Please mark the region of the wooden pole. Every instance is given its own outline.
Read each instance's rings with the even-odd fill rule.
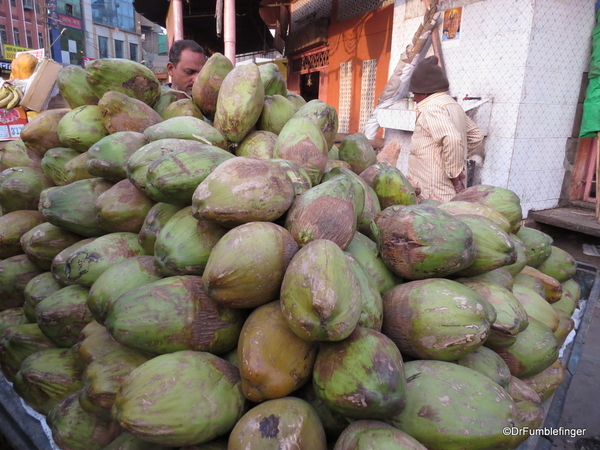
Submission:
[[[224,54],[232,63],[235,67],[236,59],[236,31],[235,8],[235,0],[224,0]]]
[[[182,0],[171,0],[173,10],[173,36],[175,41],[183,39],[184,34],[183,31],[183,17]]]

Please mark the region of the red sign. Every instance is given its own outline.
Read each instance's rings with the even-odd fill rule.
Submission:
[[[70,16],[62,14],[59,14],[59,23],[62,25],[72,28],[78,29],[82,29],[82,23],[80,19]]]
[[[87,64],[90,62],[95,60],[95,58],[87,57],[84,56],[83,59],[83,68],[86,68]]]

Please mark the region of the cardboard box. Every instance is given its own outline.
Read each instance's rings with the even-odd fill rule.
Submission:
[[[56,83],[57,76],[62,66],[62,65],[50,59],[44,59],[39,63],[37,68],[29,81],[28,85],[20,105],[28,109],[39,112],[47,108],[48,103],[53,94]]]
[[[0,108],[0,141],[9,140],[16,140],[20,138],[20,134],[22,129],[28,122],[27,114],[24,108],[20,107],[8,109]]]

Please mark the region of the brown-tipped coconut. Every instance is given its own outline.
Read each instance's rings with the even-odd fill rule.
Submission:
[[[483,344],[490,332],[490,322],[484,306],[480,301],[480,295],[457,282],[440,278],[431,278],[402,284],[391,289],[383,295],[384,317],[382,332],[392,339],[403,353],[421,359],[433,359],[449,361],[455,360],[474,350]]]
[[[39,226],[44,222],[43,216],[38,211],[28,210],[19,210],[11,212],[5,213],[0,218],[0,260],[25,253],[20,243],[22,236]]]
[[[0,149],[0,168],[6,169],[13,167],[28,167],[36,169],[40,169],[41,166],[42,156],[26,147],[25,143],[20,139],[6,142]]]
[[[32,210],[37,211],[41,192],[46,189],[54,186],[51,180],[37,169],[26,167],[13,167],[3,170],[0,174],[0,205],[4,213],[20,210]]]
[[[233,69],[233,65],[229,59],[220,53],[216,52],[210,56],[195,79],[192,89],[192,99],[199,108],[203,115],[212,120],[215,114],[219,90],[227,74]]]
[[[7,328],[13,325],[17,325],[26,323],[30,323],[24,311],[24,307],[16,307],[0,311],[0,338],[6,329]]]
[[[318,450],[326,450],[327,446],[325,432],[318,416],[314,409],[304,400],[289,396],[284,398],[269,400],[249,410],[234,426],[229,438],[228,450],[239,450],[253,448],[259,449],[283,448],[289,445],[292,448]],[[256,433],[262,428],[264,432]]]
[[[182,275],[202,275],[212,249],[228,230],[212,220],[197,220],[192,214],[192,207],[186,207],[175,213],[164,225],[160,230],[155,241],[154,250],[155,263],[159,271],[163,276]]]
[[[130,156],[132,155],[139,149],[148,143],[147,138],[141,133],[130,131],[117,132],[103,138],[90,147],[88,151],[88,159],[86,163],[86,168],[90,174],[115,182],[127,178],[126,168],[126,164]]]
[[[286,159],[298,163],[308,174],[313,186],[317,185],[320,181],[325,171],[328,160],[328,154],[329,146],[320,128],[311,119],[304,117],[294,117],[287,122],[278,135],[273,154],[274,158]]]
[[[98,104],[99,112],[104,126],[110,134],[117,132],[129,131],[142,132],[147,128],[158,123],[162,122],[163,118],[153,109],[144,102],[128,96],[120,92],[108,91],[103,95]]]
[[[51,272],[47,272],[44,272],[31,279],[27,284],[24,291],[25,300],[23,306],[23,310],[29,322],[36,323],[35,308],[40,301],[50,294],[64,287],[55,280]]]
[[[282,314],[280,304],[277,300],[256,308],[245,322],[240,335],[237,350],[243,392],[248,399],[254,402],[261,402],[265,400],[283,397],[291,393],[308,381],[311,375],[318,349],[317,343],[304,340],[294,334],[291,330]],[[282,353],[281,348],[287,350]]]
[[[201,277],[186,275],[164,278],[147,284],[124,294],[110,302],[105,324],[112,336],[120,343],[128,347],[155,354],[168,353],[183,350],[207,351],[216,354],[223,354],[234,348],[237,344],[244,317],[242,311],[222,306],[203,293]]]
[[[67,184],[72,183],[76,181],[93,178],[96,176],[91,174],[87,169],[87,162],[89,158],[88,152],[83,152],[65,163],[64,168]]]
[[[85,367],[97,359],[106,354],[115,350],[125,348],[113,338],[105,327],[92,319],[81,331],[77,343],[73,345],[72,349],[77,355],[80,361],[81,366]]]
[[[392,340],[378,331],[357,326],[349,337],[339,342],[327,342],[321,344],[313,372],[313,382],[317,396],[330,408],[348,417],[358,419],[370,418],[379,419],[387,419],[391,416],[400,412],[405,407],[406,383],[402,355]]]
[[[558,387],[562,384],[566,377],[567,370],[560,358],[557,358],[555,362],[543,371],[530,377],[524,377],[520,379],[535,391],[539,396],[542,402],[551,397]]]
[[[219,90],[214,118],[214,125],[225,137],[228,141],[239,144],[255,125],[259,118],[264,102],[265,93],[258,66],[253,63],[236,66],[225,76]]]
[[[384,209],[375,219],[372,228],[376,236],[382,259],[394,273],[408,279],[423,279],[431,277],[443,277],[469,266],[474,261],[475,253],[472,230],[463,222],[447,213],[430,206],[419,205],[394,206]]]
[[[63,286],[76,284],[74,280],[68,278],[66,270],[67,268],[67,263],[69,259],[78,249],[95,240],[95,238],[86,238],[88,239],[83,239],[76,243],[66,248],[54,257],[51,267],[51,272],[55,280]]]
[[[63,147],[57,147],[48,150],[44,155],[41,162],[41,171],[57,186],[69,184],[69,181],[65,167],[68,162],[82,153],[75,150]]]
[[[51,268],[53,260],[59,253],[68,247],[83,239],[81,236],[49,223],[42,223],[29,231],[22,236],[20,240],[21,247],[30,260],[41,269],[49,271]]]
[[[274,151],[275,144],[277,140],[277,135],[271,131],[261,130],[257,130],[250,132],[238,146],[235,151],[237,156],[252,156],[267,159],[272,159]]]
[[[522,285],[515,284],[513,288],[513,293],[515,296],[523,306],[530,318],[534,318],[545,324],[554,332],[558,328],[559,318],[555,309],[541,296],[531,289]]]
[[[108,232],[127,232],[138,233],[141,229],[145,219],[148,213],[155,203],[149,198],[135,187],[129,180],[125,179],[118,182],[109,189],[100,195],[96,200],[94,206],[94,210],[96,214],[96,223],[103,229]]]
[[[581,287],[575,280],[571,279],[562,283],[563,292],[561,298],[556,302],[551,304],[555,308],[561,310],[571,316],[577,307],[578,307],[581,293]]]
[[[61,142],[57,130],[57,126],[59,121],[64,115],[68,113],[68,110],[45,110],[29,121],[21,130],[20,137],[26,146],[31,150],[43,156],[47,150],[61,146]]]
[[[298,245],[291,234],[284,227],[268,222],[252,222],[237,227],[227,232],[212,248],[202,276],[205,292],[216,301],[222,304],[236,308],[247,308],[259,306],[278,298],[284,274],[293,256],[298,250]]]
[[[288,210],[294,198],[294,187],[279,164],[264,159],[249,157],[237,157],[225,161],[218,165],[197,187],[192,198],[192,210],[194,217],[200,220],[211,220],[228,227],[232,227],[245,223],[256,221],[273,221],[279,218]]]
[[[341,249],[345,249],[356,232],[357,218],[353,202],[354,196],[352,181],[346,175],[339,175],[317,185],[300,195],[292,204],[286,216],[285,225],[300,247],[304,246],[310,242],[321,239],[327,239],[336,243]]]
[[[344,339],[353,331],[357,324],[361,314],[360,291],[357,278],[346,256],[337,244],[329,240],[319,239],[308,243],[295,254],[286,271],[282,284],[280,298],[284,315],[293,332],[301,338],[312,341],[336,341]]]
[[[521,228],[522,212],[520,198],[512,191],[503,187],[487,185],[475,185],[464,190],[451,199],[453,201],[465,201],[483,204],[496,210],[504,215],[511,225],[510,232],[515,233]]]
[[[526,329],[518,333],[516,341],[512,345],[498,349],[494,349],[505,361],[509,367],[512,375],[521,378],[525,378],[533,376],[541,372],[554,363],[558,356],[558,342],[551,329],[541,322],[529,316],[529,323]]]
[[[575,323],[574,319],[565,312],[561,310],[554,308],[559,318],[559,322],[557,328],[554,332],[554,334],[560,346],[562,346],[566,340],[569,334],[573,331],[575,327]]]

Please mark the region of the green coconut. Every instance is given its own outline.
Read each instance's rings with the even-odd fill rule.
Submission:
[[[269,400],[252,408],[240,418],[233,428],[229,437],[228,450],[239,450],[253,448],[264,450],[275,450],[290,446],[290,448],[302,448],[314,450],[326,450],[327,448],[325,432],[318,416],[314,409],[305,401],[299,398],[291,397]],[[256,430],[263,430],[257,434]]]
[[[73,149],[81,153],[88,151],[89,148],[98,141],[109,134],[103,123],[98,105],[84,105],[76,108],[70,111],[61,118],[57,126],[57,130],[62,146]]]
[[[85,326],[93,320],[91,313],[87,307],[86,301],[89,289],[82,286],[75,285],[65,287],[48,295],[35,306],[36,321],[42,332],[56,343],[60,347],[65,348],[69,348],[76,344],[80,333]]]
[[[49,271],[40,274],[30,280],[25,287],[24,292],[25,300],[23,306],[23,310],[29,322],[36,322],[35,308],[40,301],[50,294],[62,288],[63,286],[57,282],[51,272]]]
[[[13,325],[25,324],[30,322],[27,317],[24,311],[24,307],[16,307],[0,311],[0,336],[1,338],[5,330],[5,329]]]
[[[377,162],[365,168],[360,174],[360,177],[375,191],[382,209],[395,205],[413,205],[417,203],[417,198],[414,188],[410,182],[399,169],[385,162]]]
[[[430,206],[411,205],[409,206],[394,206],[384,209],[375,219],[372,228],[377,240],[381,256],[386,265],[397,275],[412,280],[447,276],[471,265],[476,257],[472,231],[464,222],[445,212]]]
[[[292,102],[296,109],[297,110],[298,110],[307,103],[305,99],[300,95],[296,93],[292,92],[288,90],[286,96],[286,98]]]
[[[78,367],[76,356],[70,349],[60,348],[45,348],[33,353],[24,360],[14,378],[13,387],[18,395],[34,410],[47,416],[51,409],[65,397],[78,391],[81,387],[82,370]]]
[[[69,259],[78,249],[95,240],[95,238],[87,238],[89,239],[84,239],[66,248],[57,255],[55,257],[52,262],[51,273],[56,281],[63,286],[72,285],[77,283],[72,279],[68,278],[67,273],[67,263]]]
[[[41,169],[46,176],[57,186],[62,186],[70,183],[68,177],[65,167],[67,162],[80,155],[81,153],[73,149],[62,147],[57,147],[48,150],[44,155],[41,162]]]
[[[554,332],[555,337],[557,338],[558,344],[562,347],[570,333],[575,329],[575,323],[574,319],[565,312],[554,308],[554,309],[558,315],[559,320],[557,328]]]
[[[83,239],[81,236],[49,223],[42,223],[21,236],[20,243],[23,251],[34,264],[41,269],[49,271],[51,268],[53,260],[60,252]]]
[[[533,228],[525,227],[521,227],[516,235],[523,243],[525,247],[525,254],[528,266],[536,267],[545,261],[551,255],[553,238],[542,231]]]
[[[517,410],[514,402],[506,391],[488,377],[473,369],[449,362],[439,361],[416,360],[405,364],[405,372],[407,380],[406,406],[401,412],[390,417],[387,422],[416,439],[430,450],[472,450],[511,449],[513,437],[502,431],[513,426]]]
[[[12,256],[16,256],[25,252],[21,244],[21,238],[28,233],[43,224],[44,220],[42,215],[38,211],[30,210],[18,210],[11,212],[4,212],[0,217],[0,259],[4,259]]]
[[[82,367],[86,367],[92,362],[104,355],[115,350],[125,348],[113,338],[105,327],[94,320],[92,320],[81,330],[77,343],[72,347],[72,351],[76,353]]]
[[[298,245],[291,234],[284,227],[268,222],[251,222],[237,227],[227,232],[215,245],[210,253],[202,277],[205,292],[214,300],[224,305],[236,308],[247,308],[259,306],[278,298],[284,274],[293,256],[298,250]]]
[[[503,230],[507,233],[510,233],[511,224],[503,214],[492,208],[481,203],[454,200],[442,203],[437,207],[453,215],[479,215],[487,218],[491,220]]]
[[[575,259],[571,254],[564,250],[555,246],[551,246],[551,253],[547,259],[536,267],[541,272],[553,278],[562,283],[573,277],[577,271],[577,263]]]
[[[296,110],[292,103],[284,96],[278,94],[273,95],[265,95],[265,98],[262,110],[256,125],[257,130],[265,130],[278,135],[290,118],[295,114]]]
[[[87,162],[89,158],[88,151],[79,154],[65,163],[64,168],[67,184],[77,181],[86,179],[95,178],[95,175],[90,174],[87,169]]]
[[[183,139],[215,146],[227,150],[228,145],[226,139],[221,132],[214,127],[203,120],[195,117],[187,116],[182,116],[165,120],[144,130],[144,134],[150,142],[165,139]]]
[[[199,276],[186,275],[163,278],[123,294],[109,303],[105,326],[118,342],[128,347],[156,354],[168,353],[183,350],[207,351],[217,354],[225,353],[236,346],[243,322],[242,311],[219,305],[202,291],[202,280]]]
[[[452,201],[464,201],[483,204],[503,214],[511,225],[510,232],[515,233],[521,228],[522,214],[522,210],[519,196],[514,192],[503,187],[487,185],[477,185],[466,188],[450,200]]]
[[[225,234],[228,230],[212,220],[198,220],[192,214],[192,207],[186,207],[173,214],[160,230],[156,239],[154,247],[154,254],[155,262],[160,273],[165,276],[192,274],[193,275],[202,275],[212,250],[217,243]]]
[[[264,103],[265,93],[258,66],[253,63],[237,66],[227,73],[222,82],[218,94],[214,118],[214,125],[225,137],[229,142],[240,143],[256,124],[259,118]]]
[[[301,166],[308,174],[313,186],[317,185],[320,181],[325,171],[328,159],[328,151],[330,147],[327,142],[319,126],[313,122],[310,118],[293,116],[285,125],[280,132],[273,151],[273,158],[286,159],[295,162]]]
[[[22,307],[25,301],[24,292],[27,283],[32,279],[43,272],[29,260],[26,255],[22,254],[4,259],[0,261],[0,311],[16,307]]]
[[[54,407],[49,412],[47,418],[47,422],[52,434],[54,442],[61,448],[67,449],[84,448],[91,450],[102,450],[118,436],[122,431],[118,424],[112,420],[106,420],[85,411],[81,406],[79,402],[79,394],[76,392],[65,397]]]
[[[238,156],[250,156],[268,159],[272,159],[273,157],[275,144],[277,140],[277,135],[271,131],[261,130],[256,130],[250,132],[242,141],[235,150],[235,154]]]
[[[392,340],[378,331],[357,326],[349,337],[339,342],[327,342],[321,344],[313,372],[313,382],[317,396],[330,408],[350,418],[359,419],[371,418],[376,419],[388,418],[402,410],[405,405],[406,381],[402,356]]]
[[[383,304],[380,292],[376,283],[370,276],[366,268],[355,258],[351,254],[346,254],[349,260],[359,283],[361,299],[361,314],[357,326],[381,331],[383,319]]]
[[[505,362],[497,353],[485,346],[482,346],[456,360],[456,364],[473,369],[487,376],[505,389],[509,386],[512,377],[510,370]]]
[[[7,327],[0,338],[0,367],[7,380],[13,381],[23,362],[27,357],[41,350],[51,348],[57,348],[56,344],[42,332],[37,323],[25,323],[23,324],[15,324]]]
[[[26,167],[11,167],[0,172],[0,204],[4,213],[21,210],[33,210],[37,211],[41,192],[45,189],[54,186],[51,180],[37,169]]]
[[[235,156],[216,146],[191,142],[191,145],[173,153],[163,156],[152,163],[148,168],[146,179],[146,191],[148,196],[155,201],[168,203],[182,206],[188,206],[192,204],[192,197],[198,185],[221,163]]]
[[[88,151],[88,159],[86,163],[86,168],[90,174],[115,182],[127,178],[126,168],[126,164],[128,160],[135,152],[148,143],[148,139],[141,133],[134,131],[121,131],[109,135],[101,139],[92,145]]]
[[[370,142],[363,133],[356,133],[345,136],[339,144],[339,148],[338,159],[349,163],[353,172],[360,174],[369,167],[377,163],[377,156]]]
[[[75,65],[69,65],[61,67],[57,76],[56,84],[62,96],[69,105],[71,109],[86,105],[96,105],[100,99],[92,92],[92,88],[87,81],[87,71],[82,67]]]
[[[112,183],[100,178],[93,178],[79,181],[63,186],[52,187],[42,191],[40,196],[39,209],[47,221],[54,225],[76,234],[86,237],[93,237],[100,236],[107,233],[95,221],[94,205],[98,197],[112,187]]]
[[[253,311],[245,322],[238,341],[237,352],[243,392],[247,399],[254,402],[260,402],[270,399],[285,397],[300,387],[310,379],[319,347],[317,343],[304,340],[294,334],[288,325],[282,313],[280,303],[276,301],[260,306]],[[281,348],[287,350],[282,353]]]
[[[302,117],[307,118],[317,125],[325,137],[327,151],[334,145],[337,136],[339,121],[336,108],[318,99],[314,99],[307,102],[297,110],[293,117],[294,118]]]
[[[560,358],[557,358],[555,362],[544,370],[535,375],[528,377],[522,377],[520,380],[530,387],[539,395],[541,402],[543,402],[550,398],[561,385],[566,378],[567,370]]]
[[[178,206],[160,202],[157,203],[150,209],[145,218],[141,228],[138,234],[138,241],[148,256],[154,254],[155,241],[160,231],[163,227],[174,214],[182,208]]]
[[[142,101],[120,92],[112,91],[106,91],[99,100],[98,105],[103,125],[110,134],[117,132],[130,131],[142,132],[147,128],[158,123],[162,122],[163,118],[151,107]]]
[[[111,419],[110,412],[122,382],[133,370],[151,359],[151,356],[143,354],[135,350],[123,347],[100,356],[86,366],[82,376],[82,387],[79,393],[79,402],[84,410],[107,420]]]
[[[530,318],[535,318],[549,327],[553,332],[557,329],[559,321],[558,315],[553,307],[540,295],[533,290],[523,285],[515,284],[512,292],[522,305]]]
[[[573,278],[561,283],[563,290],[561,298],[556,302],[551,304],[555,309],[560,310],[566,313],[570,316],[574,313],[579,304],[580,297],[581,293],[581,287]]]
[[[125,179],[118,182],[98,197],[94,204],[94,210],[96,214],[96,223],[108,233],[121,232],[125,232],[138,233],[141,229],[148,213],[155,203],[143,193],[138,190],[129,180]]]
[[[69,258],[66,264],[65,271],[67,279],[85,287],[90,287],[103,272],[110,267],[131,257],[145,254],[138,242],[137,234],[128,232],[115,232],[100,237],[91,242],[84,245],[76,250]]]
[[[110,303],[121,295],[161,278],[155,265],[153,256],[132,256],[110,267],[100,275],[90,288],[87,298],[87,305],[93,317],[98,323],[103,324],[106,318]]]
[[[527,264],[527,259],[525,251],[525,246],[522,240],[514,234],[510,233],[508,237],[512,240],[517,256],[517,260],[513,264],[509,264],[502,267],[502,268],[510,273],[513,277],[520,273]]]
[[[277,64],[270,62],[258,65],[261,79],[264,87],[265,95],[276,95],[287,96],[287,88],[286,81]]]
[[[490,319],[480,295],[457,282],[441,278],[432,278],[405,283],[393,288],[383,295],[384,317],[382,332],[395,342],[402,353],[420,359],[434,359],[448,361],[453,361],[476,349],[484,343],[490,332]]]
[[[112,411],[113,416],[125,430],[149,442],[171,446],[180,446],[202,444],[230,432],[245,412],[245,398],[242,393],[239,372],[236,367],[221,358],[209,353],[193,351],[181,351],[156,357],[134,369],[124,380],[118,393]]]
[[[343,251],[332,240],[320,239],[308,243],[295,254],[286,271],[283,279],[280,296],[283,313],[293,332],[301,338],[311,341],[336,341],[344,339],[349,336],[356,326],[361,315],[360,290],[357,278],[351,265]]]
[[[102,450],[169,450],[172,448],[156,444],[154,444],[144,440],[128,432],[123,432],[109,444]],[[226,450],[225,446],[222,450]],[[213,450],[209,448],[205,450]],[[189,449],[194,450],[194,448]]]
[[[225,77],[233,69],[233,65],[229,58],[218,52],[215,52],[209,57],[197,76],[192,88],[192,98],[194,102],[200,109],[203,115],[212,120],[214,118],[219,91]]]
[[[211,220],[228,227],[232,227],[245,223],[256,221],[273,221],[279,218],[288,210],[294,199],[294,188],[281,166],[269,160],[251,157],[236,157],[225,161],[218,165],[198,186],[193,194],[192,201],[192,210],[194,217],[200,220]]]
[[[274,158],[270,160],[280,165],[283,169],[288,179],[291,181],[294,188],[295,198],[296,198],[312,187],[312,183],[308,174],[298,163],[284,159]]]
[[[546,325],[536,319],[529,317],[529,323],[526,329],[518,333],[516,341],[510,346],[494,349],[505,361],[509,367],[511,374],[519,378],[525,378],[533,376],[541,372],[553,364],[558,357],[558,342],[551,329]]]
[[[192,117],[197,118],[203,120],[204,117],[201,111],[191,98],[184,98],[183,99],[179,99],[172,102],[166,106],[160,115],[164,121],[176,117]]]
[[[415,439],[402,431],[384,422],[376,420],[360,420],[353,422],[344,429],[335,443],[333,450],[367,450],[372,448],[383,449],[412,450],[426,450],[426,448]]]

